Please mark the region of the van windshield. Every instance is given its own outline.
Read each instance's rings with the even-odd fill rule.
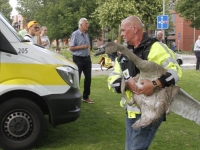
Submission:
[[[24,40],[24,39],[15,29],[9,22],[7,19],[8,18],[5,18],[3,14],[0,12],[0,20],[2,20],[2,22],[12,31],[10,32],[14,32],[13,33],[21,42],[26,40]]]

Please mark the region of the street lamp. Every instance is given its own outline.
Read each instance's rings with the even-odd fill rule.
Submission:
[[[165,0],[163,0],[163,17],[165,14]],[[163,40],[165,40],[165,30],[163,28]]]
[[[163,15],[165,15],[165,0],[163,0]]]
[[[195,23],[194,25],[194,45],[195,43]],[[194,14],[194,24],[195,22],[195,12]]]

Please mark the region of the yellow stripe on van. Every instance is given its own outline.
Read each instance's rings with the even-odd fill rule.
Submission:
[[[39,64],[25,64],[7,63],[1,63],[0,70],[1,68],[0,80],[0,84],[11,85],[11,84],[15,85],[19,85],[23,84],[27,85],[28,84],[32,84],[34,83],[40,85],[66,85],[66,83],[60,76],[56,70],[56,67],[61,65],[57,65]]]

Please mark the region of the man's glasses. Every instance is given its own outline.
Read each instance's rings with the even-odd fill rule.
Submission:
[[[39,27],[34,27],[34,29],[39,29]]]

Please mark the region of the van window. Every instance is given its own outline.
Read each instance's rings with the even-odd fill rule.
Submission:
[[[14,54],[18,54],[17,53],[16,51],[13,47],[5,37],[0,30],[0,51],[3,52]]]

